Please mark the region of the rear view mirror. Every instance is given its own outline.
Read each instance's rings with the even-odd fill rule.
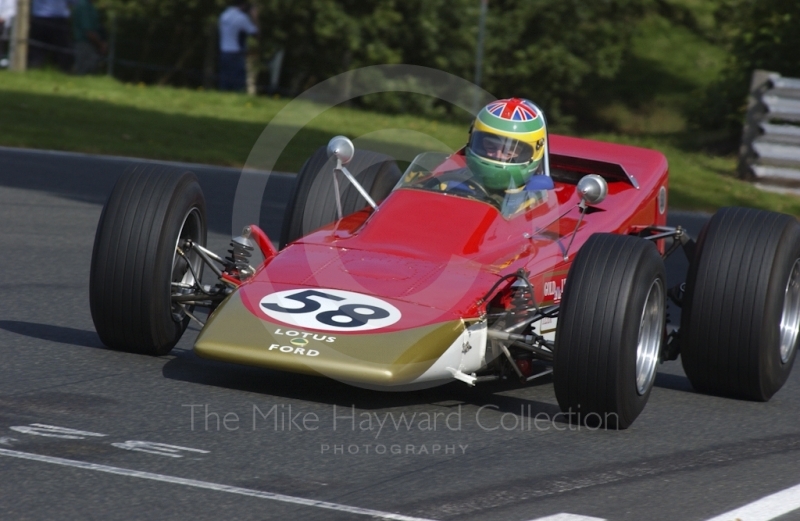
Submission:
[[[340,161],[341,165],[345,165],[351,161],[354,155],[354,146],[351,140],[344,136],[336,136],[330,140],[327,149],[329,155],[333,155]]]
[[[589,205],[595,205],[601,203],[606,197],[608,193],[608,186],[606,181],[601,176],[594,174],[585,175],[578,183],[577,190],[581,194],[582,201]]]

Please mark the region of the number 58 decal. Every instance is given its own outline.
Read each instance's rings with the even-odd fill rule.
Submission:
[[[282,322],[303,328],[332,331],[362,331],[383,328],[396,323],[401,317],[400,311],[394,306],[378,298],[353,292],[330,289],[295,289],[270,294],[261,299],[260,308],[268,316]]]

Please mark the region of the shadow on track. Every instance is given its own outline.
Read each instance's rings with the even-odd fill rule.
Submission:
[[[0,329],[13,333],[29,337],[47,341],[73,345],[83,347],[88,347],[102,349],[108,349],[102,343],[95,331],[88,331],[72,328],[38,323],[19,321],[0,320]]]
[[[654,385],[657,387],[667,389],[692,393],[696,393],[686,376],[673,374],[661,373],[657,373]]]
[[[468,388],[457,382],[425,390],[404,392],[383,392],[353,387],[329,378],[296,374],[206,360],[198,357],[188,350],[176,350],[171,353],[173,358],[164,365],[162,372],[163,376],[170,379],[273,396],[346,406],[354,405],[362,409],[373,409],[430,403],[442,405],[447,401],[478,406],[492,404],[501,412],[519,413],[521,407],[530,408],[532,415],[542,411],[553,416],[561,410],[556,405],[501,395],[495,393],[527,387],[552,384],[552,376],[546,376],[534,384],[525,385],[514,382],[502,382],[485,384],[478,388]],[[108,349],[100,340],[96,332],[32,322],[0,320],[0,329],[13,333],[41,340],[97,349]],[[672,390],[695,393],[686,376],[660,373],[656,377],[655,386]]]
[[[165,364],[162,370],[164,378],[277,397],[348,407],[352,406],[364,410],[381,409],[429,404],[445,407],[453,407],[466,404],[478,406],[491,404],[495,411],[519,414],[523,407],[526,414],[533,416],[541,412],[553,416],[561,411],[557,405],[495,393],[513,390],[523,386],[510,382],[491,383],[471,389],[459,381],[424,390],[401,392],[377,391],[355,387],[327,378],[269,370],[262,368],[243,366],[202,359],[187,350],[177,350],[172,353],[175,357]],[[539,385],[551,383],[551,378],[545,377]]]

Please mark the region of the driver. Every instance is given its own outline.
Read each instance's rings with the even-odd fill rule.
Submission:
[[[465,149],[466,162],[471,172],[478,178],[491,194],[503,198],[504,213],[508,210],[512,213],[520,206],[530,200],[525,187],[533,175],[546,173],[546,143],[547,135],[544,117],[540,109],[529,100],[520,98],[511,98],[491,102],[480,111],[472,126],[468,143]]]

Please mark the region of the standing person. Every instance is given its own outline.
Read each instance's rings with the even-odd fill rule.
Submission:
[[[219,75],[219,90],[241,91],[245,89],[246,81],[246,39],[248,35],[257,35],[259,30],[253,19],[257,19],[257,10],[250,8],[248,2],[239,0],[233,2],[220,16],[218,25],[220,40]]]
[[[14,19],[16,12],[16,6],[17,0],[0,0],[0,68],[8,67],[9,63],[8,57],[9,49],[9,43],[13,30]]]
[[[77,0],[72,13],[72,26],[74,43],[75,59],[73,70],[75,74],[83,75],[95,72],[99,64],[101,55],[105,55],[107,51],[106,41],[102,37],[102,32],[98,12],[95,7],[92,0]]]
[[[31,8],[29,65],[34,68],[43,66],[48,60],[53,62],[62,70],[66,72],[71,69],[72,55],[70,13],[70,6],[76,0],[32,0]]]

